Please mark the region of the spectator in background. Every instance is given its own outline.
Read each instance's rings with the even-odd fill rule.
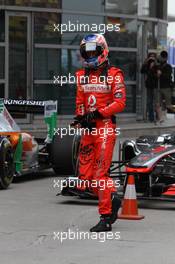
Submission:
[[[147,91],[147,108],[148,118],[150,122],[154,122],[155,120],[155,104],[156,90],[158,86],[157,65],[157,57],[156,53],[149,53],[148,56],[144,62],[141,69],[141,73],[145,75],[145,84]]]
[[[161,102],[162,106],[164,106],[164,109],[162,110],[166,111],[167,106],[170,105],[171,105],[172,101],[173,83],[172,78],[172,67],[171,65],[167,63],[168,57],[168,52],[164,50],[160,53],[160,55],[158,60],[160,64],[160,66],[158,72],[158,76],[160,79],[160,84]],[[166,113],[164,113],[165,118],[166,117]]]

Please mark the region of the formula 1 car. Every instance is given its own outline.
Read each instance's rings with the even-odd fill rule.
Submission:
[[[131,174],[135,176],[135,182],[137,195],[139,198],[171,201],[175,199],[175,134],[165,134],[158,136],[142,136],[134,140],[127,140],[122,144],[120,144],[119,153],[119,161],[113,161],[110,168],[110,176],[115,178],[120,179],[121,187],[119,190],[121,195],[123,196],[126,187],[128,176]],[[72,187],[76,186],[77,182],[78,158],[77,160],[80,141],[80,136],[75,135],[72,139],[72,146],[68,148],[72,151],[72,158],[70,164],[72,161],[72,171],[73,177],[66,178],[64,186],[60,194],[67,196],[68,195],[77,195],[83,198],[94,198],[94,196],[88,189],[82,192],[78,189]],[[63,154],[62,159],[64,159]]]
[[[52,168],[58,172],[57,167],[58,161],[53,155],[53,151],[56,155],[58,147],[52,144],[52,140],[56,126],[57,105],[57,101],[48,101],[14,100],[8,100],[0,99],[0,188],[5,189],[9,186],[12,181],[14,177],[49,168]],[[48,126],[48,131],[45,139],[37,139],[33,137],[30,133],[26,132],[22,132],[20,128],[16,123],[12,116],[9,112],[22,113],[44,113],[45,117],[45,121]]]
[[[143,197],[153,198],[154,197],[158,197],[163,199],[167,198],[175,198],[175,133],[170,134],[165,134],[158,136],[142,136],[135,140],[128,140],[123,143],[122,152],[122,159],[125,161],[126,167],[125,169],[127,176],[132,173],[135,177],[136,192]]]

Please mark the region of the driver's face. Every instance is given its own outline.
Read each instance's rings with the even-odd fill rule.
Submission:
[[[97,52],[95,51],[88,51],[86,52],[88,57],[89,58],[96,57],[97,56]]]

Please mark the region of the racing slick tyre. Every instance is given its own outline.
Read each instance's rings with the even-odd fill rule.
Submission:
[[[54,172],[58,175],[75,175],[78,153],[80,138],[80,136],[76,135],[72,136],[70,135],[66,135],[62,137],[60,135],[56,134],[55,134],[52,141],[51,148],[51,161]]]
[[[12,148],[10,143],[7,138],[3,138],[0,143],[0,189],[7,189],[8,187],[11,183],[13,179],[14,174],[14,170],[13,155]]]

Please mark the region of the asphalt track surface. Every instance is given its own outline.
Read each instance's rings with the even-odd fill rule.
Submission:
[[[88,232],[89,228],[98,222],[97,205],[97,201],[93,200],[84,200],[74,197],[57,197],[56,194],[59,190],[58,186],[53,187],[58,178],[51,171],[47,171],[39,175],[31,176],[12,184],[8,190],[0,191],[0,264],[52,264],[56,263],[63,264],[94,264],[99,263],[118,264],[153,264],[173,264],[175,257],[174,245],[175,229],[175,204],[171,203],[155,203],[140,201],[139,204],[140,209],[139,213],[145,215],[145,219],[138,221],[119,220],[113,226],[113,232],[107,237],[104,235],[92,238]],[[86,236],[79,237],[80,232],[86,232]],[[68,236],[68,232],[74,232],[72,236]],[[65,239],[61,242],[60,236]]]

